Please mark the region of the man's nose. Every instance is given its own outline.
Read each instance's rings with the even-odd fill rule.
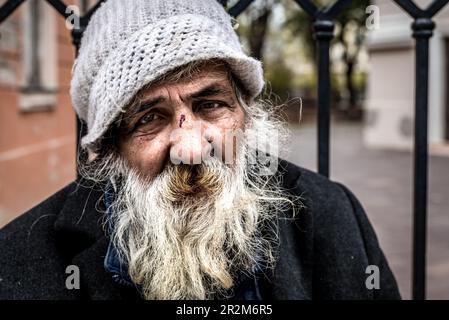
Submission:
[[[172,126],[172,130],[170,138],[170,159],[173,164],[179,164],[181,163],[190,165],[201,164],[207,157],[211,155],[212,150],[212,146],[209,140],[206,136],[206,124],[195,116],[194,113],[186,109],[181,109],[176,114]]]

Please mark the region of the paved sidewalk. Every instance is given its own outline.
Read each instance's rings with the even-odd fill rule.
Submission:
[[[352,123],[333,123],[331,131],[331,179],[342,182],[354,192],[363,205],[375,229],[380,242],[398,281],[403,299],[410,299],[411,295],[412,209],[413,181],[413,156],[411,152],[405,151],[370,149],[363,145],[361,125]],[[429,198],[428,221],[428,270],[427,299],[449,299],[449,157],[431,156],[429,162]],[[292,139],[290,144],[291,152],[286,158],[299,165],[316,171],[316,129],[314,124],[304,123],[299,126],[291,126]]]

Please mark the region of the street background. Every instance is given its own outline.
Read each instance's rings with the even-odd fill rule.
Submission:
[[[411,299],[412,236],[413,168],[413,153],[406,151],[368,148],[364,146],[362,138],[363,127],[360,123],[340,120],[333,123],[331,129],[331,152],[330,179],[344,183],[355,194],[362,204],[377,234],[381,246],[397,279],[403,299]],[[428,299],[449,299],[449,158],[449,154],[439,150],[431,155],[429,161],[428,251]],[[312,118],[308,121],[290,126],[291,135],[288,160],[316,172],[316,150],[317,130]]]

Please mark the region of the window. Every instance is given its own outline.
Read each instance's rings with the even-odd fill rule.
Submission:
[[[57,87],[57,57],[56,26],[55,15],[52,9],[44,1],[38,0],[29,0],[24,5],[24,12],[22,33],[23,35],[23,58],[22,56],[23,67],[21,92],[20,105],[21,110],[25,112],[51,110],[56,106],[57,101],[56,97]]]

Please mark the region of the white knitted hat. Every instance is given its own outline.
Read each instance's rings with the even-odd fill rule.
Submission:
[[[81,146],[86,147],[96,144],[117,116],[143,86],[170,70],[195,60],[217,58],[227,61],[232,70],[252,97],[258,96],[264,86],[262,66],[259,61],[245,55],[232,25],[232,19],[220,4],[215,0],[107,0],[92,17],[84,33],[78,55],[73,68],[71,87],[71,95],[74,107],[79,117],[87,122],[88,134],[81,139]]]

